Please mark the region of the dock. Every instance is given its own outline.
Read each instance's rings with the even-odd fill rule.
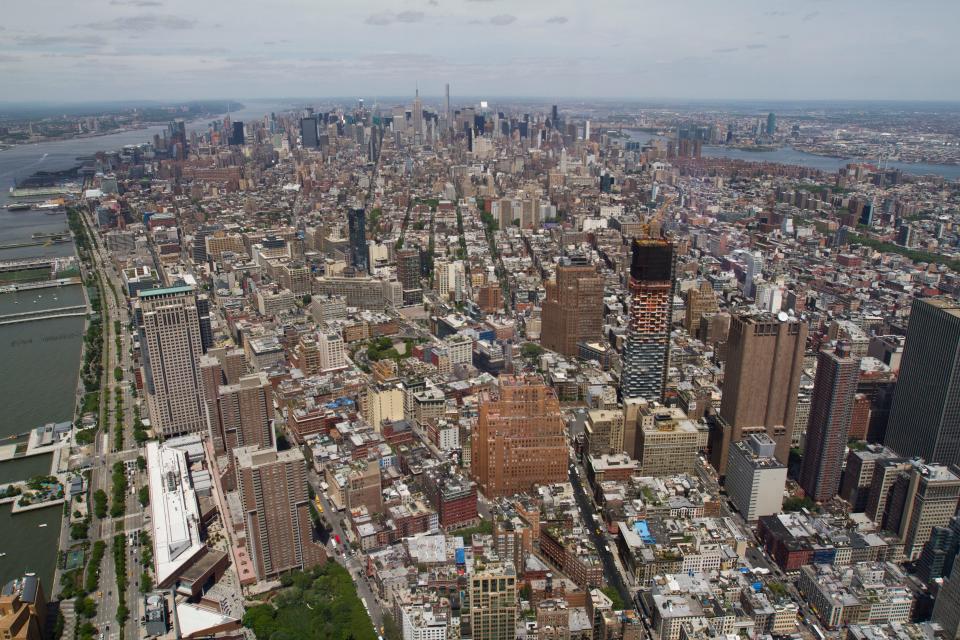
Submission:
[[[0,325],[5,325],[65,317],[85,316],[87,313],[86,305],[75,305],[69,306],[0,315]]]
[[[82,278],[75,276],[74,277],[62,278],[47,281],[9,284],[0,287],[0,294],[22,291],[68,286],[82,284]]]

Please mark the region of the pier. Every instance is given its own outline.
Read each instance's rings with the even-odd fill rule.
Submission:
[[[0,287],[0,294],[32,290],[75,285],[82,285],[82,278],[76,277],[60,278],[53,280],[39,282],[19,283],[5,285]]]
[[[70,317],[83,316],[87,315],[87,310],[86,305],[73,305],[70,306],[0,315],[0,325],[6,325],[11,324],[64,317]]]

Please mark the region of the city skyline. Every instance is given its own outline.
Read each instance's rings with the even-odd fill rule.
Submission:
[[[275,7],[276,15],[296,16],[295,20],[264,21],[262,14],[217,2],[198,5],[179,0],[103,0],[80,9],[66,2],[50,2],[52,11],[37,12],[33,6],[8,6],[6,26],[0,33],[0,78],[18,100],[207,98],[213,95],[264,97],[283,95],[406,95],[419,85],[425,96],[442,95],[445,82],[453,84],[453,94],[547,96],[562,93],[569,97],[763,99],[889,99],[958,100],[956,73],[935,63],[951,56],[949,26],[960,18],[960,7],[942,1],[914,7],[891,2],[792,5],[741,0],[720,7],[700,0],[680,4],[643,6],[614,2],[600,10],[573,2],[532,2],[517,6],[501,0],[415,0],[397,4],[369,1],[337,8],[336,16],[296,0]],[[857,38],[849,38],[849,26],[856,23]],[[888,53],[879,64],[878,52]]]

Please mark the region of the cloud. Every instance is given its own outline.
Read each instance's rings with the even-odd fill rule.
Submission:
[[[398,13],[384,12],[372,14],[366,18],[365,23],[369,25],[380,26],[384,26],[396,23],[414,23],[422,21],[425,16],[424,12],[416,11],[403,11]]]
[[[164,4],[157,0],[111,0],[110,4],[114,6],[124,6],[147,7],[156,7],[161,6]]]
[[[763,16],[779,17],[783,17],[788,15],[788,11],[778,10],[771,10],[763,12]]]
[[[814,19],[820,15],[820,11],[814,11],[807,13],[802,17],[802,21],[806,22]]]
[[[515,16],[508,14],[500,14],[494,16],[490,18],[489,22],[494,25],[499,26],[505,26],[515,22],[517,18]]]
[[[722,54],[726,53],[730,53],[738,51],[740,49],[737,47],[728,47],[726,48],[719,48],[713,49],[713,53],[718,53]]]
[[[21,47],[47,47],[64,46],[68,47],[72,46],[84,48],[93,48],[107,44],[107,40],[101,36],[93,35],[51,35],[32,34],[28,35],[21,35],[12,37],[12,40]]]
[[[752,44],[748,44],[744,47],[749,50],[756,50],[768,48],[766,44],[758,43],[754,43]]]
[[[156,30],[182,30],[191,29],[196,25],[196,21],[178,16],[170,15],[143,14],[127,17],[120,17],[110,20],[91,23],[85,25],[89,29],[108,31],[138,31],[142,32]]]
[[[568,22],[568,18],[565,16],[554,16],[547,19],[546,22],[548,24],[565,24]]]

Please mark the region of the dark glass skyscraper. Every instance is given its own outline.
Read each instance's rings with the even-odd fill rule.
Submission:
[[[230,137],[230,145],[241,145],[245,144],[244,123],[240,121],[232,122],[232,133]]]
[[[304,148],[315,148],[319,146],[319,141],[317,125],[317,121],[315,117],[307,117],[300,120],[301,143]]]
[[[349,240],[351,251],[351,257],[353,266],[364,271],[369,271],[369,255],[366,241],[365,226],[365,210],[362,208],[351,209],[348,215],[349,235]]]
[[[629,282],[630,305],[628,330],[624,348],[621,388],[623,398],[641,398],[658,401],[662,400],[665,388],[669,356],[671,313],[674,290],[674,246],[668,239],[634,239],[632,246],[632,259]]]
[[[915,299],[912,306],[899,377],[895,387],[885,444],[901,455],[907,457],[919,457],[927,461],[946,465],[960,463],[960,303],[945,299]]]

